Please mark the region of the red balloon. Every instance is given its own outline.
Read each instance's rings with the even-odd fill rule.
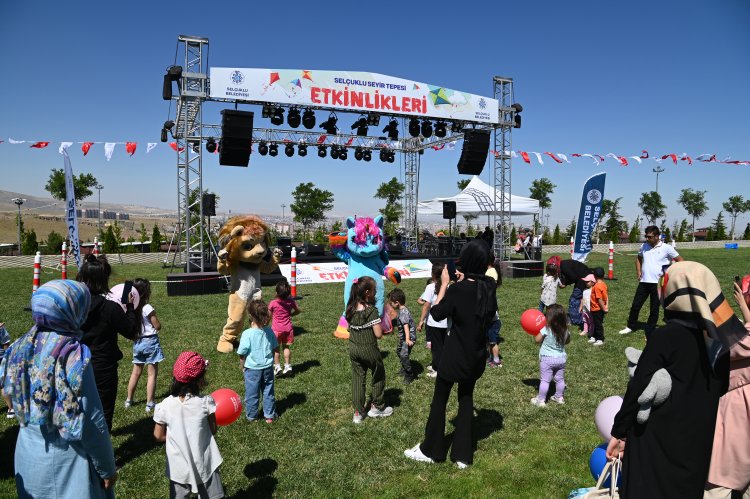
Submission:
[[[212,393],[211,395],[215,402],[216,406],[216,411],[215,413],[217,425],[224,426],[231,424],[238,419],[242,412],[243,407],[241,398],[236,392],[231,389],[225,388],[221,388]]]
[[[520,321],[522,328],[529,334],[535,336],[546,326],[546,318],[544,314],[537,309],[527,309],[522,315]]]

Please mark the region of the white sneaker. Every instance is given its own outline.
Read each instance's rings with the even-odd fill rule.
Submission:
[[[624,335],[632,333],[633,331],[631,328],[627,327],[626,327],[619,331],[619,334]]]
[[[9,419],[14,419],[15,417],[15,412],[12,410],[8,410],[7,415],[6,413],[6,418]]]
[[[550,397],[550,400],[555,402],[560,405],[564,405],[565,403],[564,397],[558,397],[553,395],[553,396]]]
[[[596,340],[593,344],[593,346],[602,346],[604,345],[604,341],[600,340]]]
[[[428,463],[434,463],[433,459],[428,457],[422,453],[420,448],[420,444],[418,444],[412,448],[405,450],[404,453],[405,457],[416,461]]]
[[[469,465],[466,463],[460,461],[456,461],[456,463],[455,463],[459,470],[460,469],[464,469],[468,468]]]
[[[283,369],[282,374],[286,375],[287,374],[292,372],[292,366],[288,364],[286,364]]]
[[[279,364],[275,364],[274,367],[274,375],[277,376],[282,373],[282,369],[280,365]]]
[[[147,402],[146,406],[145,407],[145,412],[148,414],[150,414],[154,408],[155,407],[155,403],[153,402]]]
[[[364,418],[364,416],[358,412],[355,412],[353,416],[353,420],[352,420],[354,424],[359,424],[363,422]]]
[[[393,408],[389,406],[384,407],[382,410],[375,407],[376,406],[371,406],[370,410],[368,411],[367,416],[372,418],[379,417],[387,417],[393,414]]]
[[[596,342],[597,341],[594,337],[590,337],[592,338],[589,338],[588,343],[592,343],[592,344]]]
[[[129,399],[125,401],[124,406],[126,408],[130,408],[132,405],[132,400],[129,400]]]
[[[544,407],[546,406],[546,402],[542,400],[535,396],[530,401],[532,405],[539,407]]]

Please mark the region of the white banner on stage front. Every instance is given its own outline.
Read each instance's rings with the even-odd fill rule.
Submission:
[[[375,73],[314,70],[242,68],[227,68],[217,67],[210,69],[210,98],[253,101],[328,108],[348,109],[354,112],[410,115],[414,116],[450,120],[462,120],[484,123],[499,123],[498,100],[428,84]]]
[[[324,263],[297,263],[296,270],[296,281],[298,285],[303,284],[330,283],[335,282],[344,282],[348,274],[348,265],[342,262],[328,262]],[[431,275],[432,263],[427,259],[417,259],[413,260],[399,260],[391,261],[389,266],[396,268],[400,274],[402,279],[417,278],[429,278]],[[287,280],[291,280],[291,273],[290,264],[278,265],[282,274]]]

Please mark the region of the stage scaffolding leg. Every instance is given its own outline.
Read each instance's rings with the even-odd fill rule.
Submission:
[[[405,238],[407,251],[412,252],[418,251],[419,233],[417,218],[418,188],[419,178],[420,154],[416,151],[403,151],[405,163],[404,178],[405,185],[404,206],[404,226],[406,231]]]
[[[510,241],[511,219],[511,158],[510,153],[512,149],[511,134],[514,122],[514,110],[510,107],[513,102],[513,79],[496,76],[493,78],[494,88],[494,98],[498,100],[500,121],[499,125],[494,131],[493,185],[495,189],[495,206],[501,205],[500,213],[495,212],[493,225],[495,230],[495,236],[493,250],[497,258],[508,260],[514,242]]]

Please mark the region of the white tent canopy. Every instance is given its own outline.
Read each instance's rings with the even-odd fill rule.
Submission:
[[[455,201],[457,214],[487,215],[496,213],[500,213],[502,196],[500,192],[496,192],[494,188],[485,183],[477,176],[473,176],[466,188],[458,194],[450,197],[438,197],[431,200],[418,203],[418,215],[441,215],[443,211],[443,201]],[[510,194],[510,206],[506,206],[506,211],[510,211],[510,215],[530,215],[539,213],[539,202],[534,199]],[[494,202],[495,196],[499,200],[496,206]]]

